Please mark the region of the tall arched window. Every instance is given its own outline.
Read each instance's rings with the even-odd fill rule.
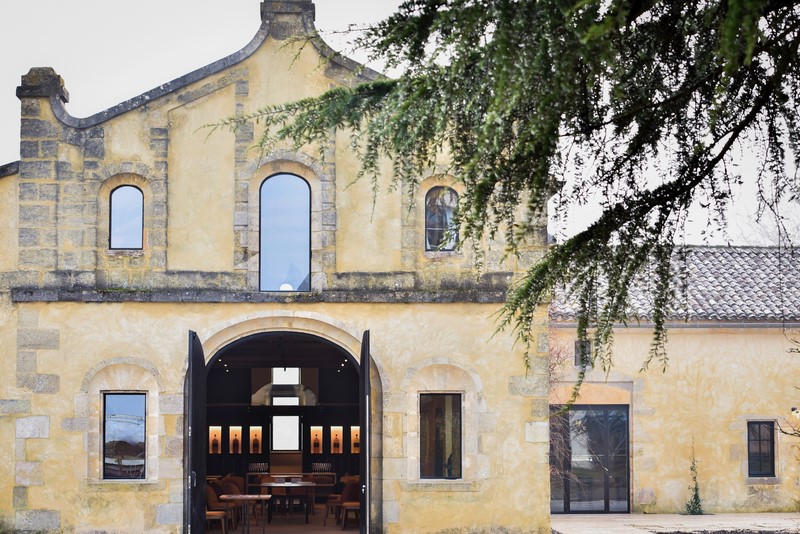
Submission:
[[[110,195],[110,208],[109,249],[143,249],[143,230],[144,196],[142,190],[134,186],[128,185],[123,185],[114,189]]]
[[[453,216],[458,203],[458,195],[451,187],[437,186],[430,189],[426,195],[425,202],[425,251],[454,251],[458,241],[458,230],[453,224]]]
[[[265,291],[310,291],[311,202],[310,186],[303,178],[290,174],[277,174],[266,179],[262,184],[260,192],[260,290]]]

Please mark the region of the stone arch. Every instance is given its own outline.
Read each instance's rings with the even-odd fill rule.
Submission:
[[[254,334],[272,332],[292,332],[309,334],[324,339],[337,345],[347,352],[360,364],[361,335],[363,331],[353,325],[319,313],[302,311],[278,310],[271,312],[258,312],[235,318],[199,333],[203,343],[206,361],[211,361],[219,351],[231,343]],[[383,368],[381,358],[376,358],[375,344],[370,348],[374,364],[383,382],[388,375]]]
[[[261,160],[254,164],[248,172],[249,179],[247,185],[247,223],[246,238],[242,240],[246,245],[248,284],[251,289],[258,290],[259,286],[260,222],[260,186],[270,176],[283,173],[292,174],[304,179],[309,185],[311,190],[311,291],[321,291],[328,287],[327,273],[335,269],[335,238],[336,226],[335,203],[335,185],[332,175],[325,172],[323,165],[305,154],[286,151],[277,151],[267,160]]]
[[[483,385],[480,376],[475,370],[454,362],[447,357],[431,358],[422,366],[409,369],[402,382],[400,390],[405,392],[406,431],[404,435],[406,455],[406,478],[411,483],[420,482],[419,465],[420,454],[419,433],[419,395],[426,393],[461,393],[462,399],[462,479],[455,483],[468,483],[463,487],[472,490],[474,483],[489,476],[489,457],[479,449],[479,443],[492,429],[488,423],[490,419],[486,402],[483,395]],[[453,482],[448,480],[440,483],[454,486]],[[425,485],[439,482],[426,479]]]
[[[238,317],[217,325],[199,333],[204,349],[206,363],[212,362],[223,349],[234,342],[256,334],[274,332],[284,332],[309,334],[337,345],[361,366],[361,345],[363,330],[356,325],[316,312],[283,310],[277,310],[270,312],[257,312]],[[382,514],[383,492],[383,441],[384,391],[391,391],[388,382],[390,376],[373,342],[370,347],[371,369],[370,373],[372,392],[370,396],[373,423],[371,427],[372,449],[372,476],[373,516],[378,517]]]
[[[146,478],[142,480],[130,480],[125,482],[138,484],[145,483],[156,483],[159,479],[159,459],[164,430],[164,420],[160,405],[160,398],[163,393],[163,380],[156,367],[145,359],[133,357],[118,357],[105,360],[95,365],[87,371],[81,384],[82,404],[86,410],[85,416],[87,421],[85,443],[87,455],[87,468],[86,477],[89,483],[104,483],[102,471],[103,459],[103,393],[108,392],[144,392],[146,396]]]
[[[143,219],[143,234],[142,251],[134,251],[141,254],[151,250],[153,245],[154,219],[154,201],[152,188],[148,179],[142,175],[128,172],[115,174],[104,180],[97,188],[97,235],[96,245],[98,249],[108,251],[109,245],[110,196],[112,191],[121,186],[128,185],[136,187],[142,191],[144,204]]]

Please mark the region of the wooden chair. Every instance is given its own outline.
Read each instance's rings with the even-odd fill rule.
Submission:
[[[360,483],[351,483],[342,491],[340,504],[341,524],[342,531],[346,528],[349,514],[352,512],[356,519],[360,521]]]
[[[342,513],[345,509],[344,506],[347,505],[347,512],[353,512],[357,516],[360,509],[360,482],[352,482],[345,485],[340,495],[330,494],[326,503],[326,511],[323,520],[323,526],[325,526],[329,515],[333,514],[337,523],[342,519],[342,525],[345,526],[345,521],[347,516],[342,517]]]
[[[241,487],[232,479],[234,477],[224,477],[221,482],[223,491],[223,494],[238,495],[244,494]],[[244,518],[240,517],[242,512],[242,506],[237,506],[234,513],[235,517],[234,524],[243,522]],[[250,513],[250,517],[255,517],[256,503],[252,503],[252,508]],[[256,516],[256,525],[258,525],[258,519]]]
[[[232,528],[236,528],[234,516],[235,512],[238,508],[238,504],[231,502],[224,502],[220,501],[214,489],[210,485],[206,485],[206,507],[207,511],[221,511],[225,513],[227,518],[231,521]]]
[[[222,529],[223,534],[227,534],[227,523],[228,519],[226,511],[218,510],[206,510],[206,519],[207,525],[214,521],[219,521]]]

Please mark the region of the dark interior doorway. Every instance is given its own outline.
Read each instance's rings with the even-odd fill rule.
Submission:
[[[204,445],[205,476],[209,482],[231,475],[244,479],[248,493],[261,493],[259,485],[264,476],[303,475],[314,478],[318,513],[324,511],[325,495],[335,491],[346,476],[363,474],[363,459],[368,453],[367,430],[360,419],[362,402],[361,368],[353,357],[338,345],[313,335],[291,332],[268,332],[249,336],[230,344],[218,352],[207,365],[205,380],[206,420],[199,435]],[[320,517],[308,524],[286,521],[271,526],[274,533],[282,526],[311,533],[319,529]],[[329,475],[332,483],[329,487],[317,480]]]
[[[551,495],[551,513],[557,513],[625,513],[629,511],[629,442],[628,405],[575,405],[568,412],[552,416],[550,429]]]

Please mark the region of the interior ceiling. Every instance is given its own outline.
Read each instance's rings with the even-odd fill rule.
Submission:
[[[340,348],[320,338],[305,334],[289,333],[266,333],[253,335],[238,341],[230,345],[222,351],[214,366],[219,368],[225,364],[230,368],[287,367],[316,368],[340,368],[343,362],[347,368],[352,365],[345,352]]]

